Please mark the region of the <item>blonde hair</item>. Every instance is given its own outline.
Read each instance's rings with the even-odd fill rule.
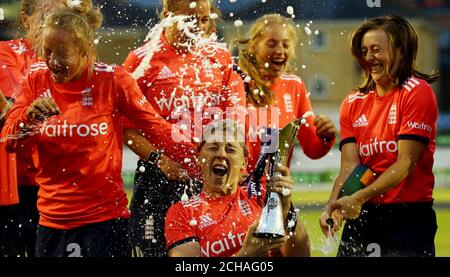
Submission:
[[[80,2],[86,4],[82,5],[76,6],[70,8],[68,7],[57,11],[49,15],[45,20],[44,28],[50,28],[61,29],[70,32],[74,37],[80,50],[85,53],[89,60],[94,60],[95,56],[93,45],[95,31],[101,27],[103,17],[99,9],[93,7],[92,2],[84,0]]]
[[[34,0],[21,0],[20,3],[20,11],[24,13],[24,14],[28,16],[32,16],[35,12],[39,2],[43,2],[44,1]]]
[[[161,3],[163,8],[160,14],[160,19],[164,19],[165,17],[165,13],[168,12],[174,13],[178,11],[185,10],[183,9],[189,8],[190,3],[192,3],[192,0],[161,0]],[[209,1],[211,7],[210,12],[211,13],[215,13],[218,15],[218,19],[214,19],[210,19],[210,25],[208,26],[207,35],[209,35],[216,31],[217,23],[218,20],[220,20],[221,15],[221,11],[220,10],[216,5],[216,0],[199,0],[202,1]]]
[[[40,53],[40,48],[42,44],[42,32],[45,19],[47,15],[53,11],[58,8],[67,6],[67,2],[62,0],[21,0],[21,12],[28,16],[30,21],[29,28],[27,33],[27,37],[33,49],[36,53]],[[91,0],[87,0],[82,2],[84,6],[85,5],[91,3],[92,6]]]
[[[192,2],[192,0],[161,0],[161,2],[163,9],[161,13],[160,12],[160,17],[161,19],[165,18],[164,13],[169,12],[175,13],[175,12],[183,10],[189,8],[189,7]],[[209,2],[212,8],[215,4],[216,0],[197,0],[200,1],[209,1]],[[215,9],[214,12],[216,11]]]
[[[267,83],[261,75],[258,69],[255,50],[257,45],[263,37],[264,31],[268,26],[279,25],[287,28],[291,42],[290,54],[291,60],[295,60],[295,46],[297,42],[297,36],[295,28],[291,20],[278,14],[269,14],[261,17],[256,20],[250,29],[248,38],[238,38],[234,40],[234,45],[238,47],[239,51],[239,65],[243,72],[251,77],[254,82],[256,87],[262,94],[252,92],[254,91],[247,92],[247,101],[255,106],[262,107],[272,104],[273,98],[273,93],[271,92]]]
[[[235,120],[227,119],[216,120],[211,122],[205,126],[204,134],[202,142],[198,146],[198,152],[200,152],[203,146],[217,133],[222,135],[221,139],[223,139],[223,142],[238,142],[241,146],[243,150],[244,157],[248,157],[248,150],[247,146],[245,142],[245,128]]]

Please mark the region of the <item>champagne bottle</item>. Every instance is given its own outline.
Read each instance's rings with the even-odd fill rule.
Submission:
[[[347,178],[342,187],[338,198],[345,196],[349,196],[353,194],[357,191],[367,186],[372,183],[375,179],[375,175],[372,169],[366,165],[360,164],[354,169],[348,178]]]
[[[376,175],[372,169],[366,165],[360,164],[354,169],[350,175],[346,180],[342,186],[339,193],[338,199],[344,196],[349,196],[369,185],[376,179]],[[332,228],[334,225],[334,220],[330,217],[325,222]]]

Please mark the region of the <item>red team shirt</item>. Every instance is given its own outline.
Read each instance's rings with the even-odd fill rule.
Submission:
[[[279,122],[279,126],[272,122],[271,118],[272,114],[268,111],[267,122],[273,128],[279,128],[281,129],[291,122],[302,117],[307,112],[313,110],[309,100],[305,86],[302,80],[297,75],[282,75],[276,82],[271,85],[270,90],[273,92],[275,100],[271,107],[274,112],[273,108],[277,108],[280,113],[275,115]],[[298,139],[305,154],[312,159],[317,159],[323,157],[330,150],[334,143],[334,140],[328,142],[321,139],[316,135],[316,128],[314,122],[314,116],[307,117],[308,128],[306,125],[302,125],[298,134]],[[249,165],[248,169],[250,173],[254,169],[260,153],[260,146],[261,142],[253,142],[250,137],[249,150]],[[250,122],[250,126],[249,137],[256,133],[259,128]],[[259,109],[253,109],[254,113],[256,110],[256,117],[259,117]],[[249,106],[249,113],[252,113],[252,108]],[[257,125],[261,128],[261,123]]]
[[[396,162],[398,154],[397,141],[402,140],[415,140],[425,143],[426,147],[420,159],[411,174],[403,181],[385,193],[370,200],[369,202],[382,204],[432,201],[432,192],[434,185],[434,177],[432,172],[433,162],[433,155],[435,150],[437,117],[438,115],[436,97],[431,87],[425,81],[411,76],[403,86],[382,97],[378,96],[373,90],[367,94],[358,93],[347,96],[342,104],[340,117],[341,131],[341,147],[347,143],[356,143],[361,164],[369,165],[379,176],[390,166]]]
[[[202,193],[184,202],[182,201],[175,204],[168,210],[165,227],[166,242],[168,249],[193,241],[198,241],[201,246],[201,256],[206,257],[226,257],[235,255],[241,248],[249,227],[260,216],[262,209],[259,205],[256,196],[248,197],[247,188],[239,187],[234,195],[223,196],[218,198],[209,197]],[[263,200],[265,197],[265,186],[263,186],[262,195]]]
[[[36,183],[34,179],[37,172],[36,163],[32,160],[33,142],[28,142],[21,145],[17,155],[14,153],[7,153],[5,147],[6,143],[0,143],[0,159],[2,169],[0,179],[0,205],[10,205],[18,203],[17,188],[17,182],[21,185],[35,185]],[[35,61],[34,53],[26,39],[15,39],[17,40],[5,41],[0,42],[0,89],[6,97],[15,99],[18,95],[20,91],[19,89],[30,65]]]
[[[45,63],[37,63],[31,66],[31,72],[21,94],[18,98],[8,118],[3,131],[10,135],[20,133],[20,122],[27,122],[25,111],[34,100],[40,97],[49,97],[54,99],[62,114],[58,116],[53,116],[45,123],[38,126],[36,138],[37,142],[37,150],[36,157],[39,161],[40,169],[36,177],[37,183],[41,186],[38,196],[38,208],[40,212],[40,224],[51,228],[64,229],[72,229],[86,224],[104,221],[115,218],[125,218],[130,216],[127,206],[127,196],[124,191],[121,174],[122,166],[122,115],[125,115],[136,124],[141,126],[157,146],[163,147],[171,157],[181,153],[186,153],[185,157],[195,159],[191,151],[194,145],[183,143],[174,144],[167,138],[172,126],[157,115],[140,91],[134,79],[120,67],[96,63],[90,79],[87,68],[80,80],[59,84],[53,83],[50,73]],[[10,147],[17,148],[17,140],[10,141]],[[175,160],[182,164],[181,158]]]
[[[181,53],[169,44],[162,33],[160,51],[155,52],[150,62],[149,68],[145,71],[145,75],[137,80],[142,92],[158,113],[164,118],[174,124],[180,122],[180,118],[171,118],[173,111],[189,113],[192,120],[188,121],[187,128],[191,128],[190,138],[198,137],[197,143],[203,139],[192,131],[197,127],[201,127],[201,123],[197,125],[193,121],[195,112],[204,112],[207,107],[219,107],[223,112],[228,107],[240,106],[245,107],[245,94],[243,82],[240,76],[233,71],[231,58],[227,50],[218,46],[206,46],[200,50],[201,56],[189,52]],[[131,52],[124,63],[124,68],[130,72],[134,72],[146,55],[149,49],[149,43]],[[208,119],[199,122],[205,124]]]

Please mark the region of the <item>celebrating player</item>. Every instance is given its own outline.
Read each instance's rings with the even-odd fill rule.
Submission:
[[[257,115],[261,108],[268,108],[267,126],[255,126],[250,119],[250,132],[258,132],[258,128],[263,127],[283,128],[290,122],[312,112],[312,108],[307,94],[305,85],[301,79],[295,75],[288,73],[290,64],[295,56],[295,47],[297,43],[297,38],[295,28],[290,20],[278,14],[269,14],[257,19],[251,28],[249,38],[236,40],[239,50],[239,65],[241,70],[250,77],[252,85],[247,93],[247,102],[250,114],[253,109]],[[308,157],[315,159],[323,157],[333,146],[335,139],[336,129],[332,121],[327,116],[319,115],[315,117],[307,117],[307,124],[303,124],[299,132],[298,139],[303,150]],[[250,133],[249,171],[253,170],[257,162],[260,151],[260,143],[255,142]],[[276,112],[275,117],[278,122],[271,122],[272,113]]]
[[[196,151],[192,144],[184,142],[184,138],[168,123],[158,116],[142,94],[134,79],[120,67],[94,62],[95,52],[93,48],[94,32],[101,25],[102,15],[89,1],[82,1],[51,14],[45,20],[42,36],[42,56],[45,61],[33,65],[13,108],[10,112],[3,130],[5,135],[18,135],[24,139],[34,137],[37,142],[37,158],[41,167],[35,179],[40,186],[38,197],[38,207],[40,214],[36,251],[36,256],[131,256],[131,246],[129,242],[129,213],[121,175],[122,157],[122,115],[142,128],[149,140],[162,149],[195,176],[195,166],[185,163],[183,159],[194,160]],[[8,147],[17,151],[21,140],[8,140]]]
[[[247,166],[247,149],[244,139],[244,133],[234,121],[217,121],[209,126],[212,139],[207,139],[200,144],[199,157],[204,183],[203,191],[190,199],[178,202],[169,209],[166,220],[166,239],[170,257],[225,257],[229,256],[246,257],[251,257],[272,255],[291,256],[310,256],[309,241],[306,231],[301,224],[297,224],[297,220],[290,211],[291,205],[291,196],[282,196],[283,214],[286,222],[295,222],[292,226],[286,223],[287,232],[288,236],[276,239],[264,238],[258,238],[253,235],[262,210],[256,194],[249,198],[246,187],[239,186]],[[275,170],[281,175],[272,177],[268,184],[272,191],[282,193],[283,189],[293,189],[293,181],[287,167],[280,166]],[[266,192],[266,186],[263,184],[262,195],[263,200]]]
[[[35,176],[38,170],[36,163],[32,158],[32,154],[35,150],[33,139],[22,142],[16,154],[6,152],[5,143],[0,142],[0,158],[2,162],[1,172],[0,193],[0,226],[4,226],[0,231],[0,257],[8,256],[12,257],[23,256],[34,257],[36,234],[39,215],[37,208],[37,193],[39,188],[36,183]],[[42,17],[50,11],[65,6],[66,0],[21,0],[20,5],[20,19],[28,37],[14,40],[0,42],[0,90],[5,94],[10,106],[20,93],[21,84],[27,73],[31,64],[37,60],[33,50],[34,39],[42,22]],[[1,113],[1,120],[6,119],[6,113]]]
[[[202,0],[194,2],[187,0],[163,0],[162,21],[154,28],[151,39],[145,45],[130,53],[123,67],[137,77],[138,84],[146,97],[160,115],[174,124],[180,120],[180,115],[186,115],[190,120],[182,124],[192,137],[192,141],[197,143],[201,141],[201,137],[195,137],[202,132],[202,126],[206,121],[194,119],[195,115],[211,118],[211,115],[206,116],[207,111],[217,108],[224,112],[229,107],[240,105],[245,107],[245,95],[241,78],[233,72],[231,58],[227,50],[216,42],[208,40],[214,29],[214,20],[217,15],[209,0]],[[153,256],[165,256],[164,220],[168,208],[185,194],[189,196],[200,191],[199,183],[188,183],[188,177],[178,165],[155,147],[142,138],[139,131],[130,129],[125,132],[124,141],[131,149],[141,157],[135,177],[135,190],[131,206],[134,255]],[[139,171],[144,166],[145,172]]]
[[[346,97],[342,104],[340,117],[341,129],[341,170],[336,180],[328,203],[320,218],[320,225],[325,233],[328,229],[326,218],[333,216],[335,223],[334,233],[341,223],[343,218],[347,220],[338,252],[338,256],[366,256],[375,250],[377,255],[386,256],[435,256],[434,238],[437,228],[432,196],[434,178],[432,170],[435,147],[437,118],[438,114],[435,94],[429,84],[437,80],[439,75],[429,75],[418,71],[415,61],[418,48],[418,37],[410,23],[400,16],[385,16],[368,20],[357,29],[352,38],[352,53],[366,74],[366,80],[355,93]],[[359,164],[369,166],[378,176],[373,183],[351,195],[337,199],[343,183]]]

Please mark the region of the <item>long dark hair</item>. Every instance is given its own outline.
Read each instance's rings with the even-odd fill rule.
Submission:
[[[390,48],[389,50],[392,57],[396,49],[401,49],[403,56],[402,66],[400,69],[397,76],[392,76],[397,86],[402,85],[409,77],[414,76],[423,79],[429,83],[432,83],[438,80],[440,74],[434,73],[428,74],[418,71],[416,63],[416,59],[418,48],[418,37],[416,32],[412,26],[407,20],[400,16],[394,15],[389,16],[384,16],[371,19],[360,26],[353,34],[351,42],[351,51],[361,67],[365,72],[366,80],[361,86],[357,88],[360,92],[367,93],[375,88],[375,84],[370,73],[370,70],[367,66],[361,48],[363,38],[366,33],[371,30],[381,29],[385,31],[389,38],[390,42]]]

